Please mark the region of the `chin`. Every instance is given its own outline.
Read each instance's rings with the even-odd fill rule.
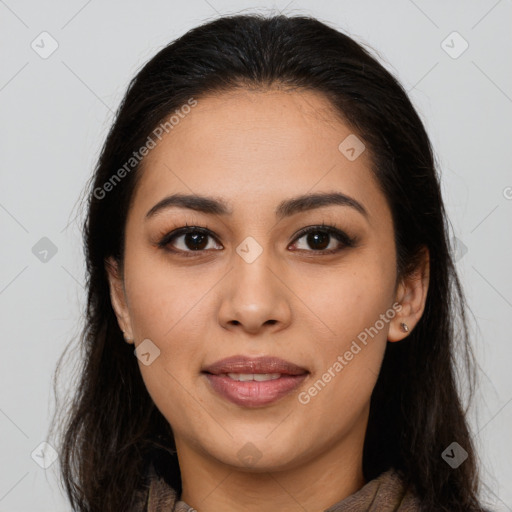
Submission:
[[[250,472],[259,472],[280,471],[288,469],[294,466],[298,463],[299,459],[303,459],[305,454],[302,452],[297,453],[297,446],[305,447],[300,443],[291,443],[287,446],[279,439],[272,439],[271,436],[266,438],[264,437],[246,436],[246,439],[234,439],[228,445],[211,447],[206,450],[221,463],[234,467],[238,470]]]

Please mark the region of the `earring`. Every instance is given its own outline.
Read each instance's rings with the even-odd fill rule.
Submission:
[[[407,324],[404,322],[402,322],[401,321],[400,326],[403,332],[409,332],[409,328]]]
[[[129,338],[123,330],[123,335],[125,340],[127,343],[131,343],[133,342],[133,338]]]

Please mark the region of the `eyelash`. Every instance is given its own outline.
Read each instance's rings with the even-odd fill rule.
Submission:
[[[328,250],[308,250],[300,249],[297,251],[303,251],[315,253],[315,255],[331,255],[339,252],[346,248],[354,247],[357,241],[355,237],[351,237],[337,227],[335,224],[329,225],[323,224],[306,227],[299,231],[292,242],[296,241],[311,233],[319,233],[328,234],[342,244],[342,247]],[[206,251],[206,249],[198,250],[190,250],[184,251],[180,249],[171,249],[168,247],[172,241],[180,236],[190,233],[198,233],[212,237],[219,243],[208,228],[209,227],[191,226],[188,225],[174,230],[165,234],[157,244],[159,248],[180,256],[187,257],[193,257]]]

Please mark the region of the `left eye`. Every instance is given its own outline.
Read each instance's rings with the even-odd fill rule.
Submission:
[[[318,252],[330,254],[340,251],[344,246],[351,247],[354,245],[354,240],[345,233],[334,227],[315,226],[303,229],[296,239],[297,240],[304,238],[306,239],[306,244],[313,248],[313,252]],[[297,248],[300,250],[309,250],[307,249]]]

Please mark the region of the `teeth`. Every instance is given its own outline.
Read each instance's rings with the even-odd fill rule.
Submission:
[[[277,373],[263,374],[248,374],[232,373],[228,373],[227,376],[234,380],[239,381],[263,381],[274,380],[280,378],[281,374]]]

